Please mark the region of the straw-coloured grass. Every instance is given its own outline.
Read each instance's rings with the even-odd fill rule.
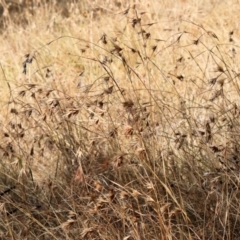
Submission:
[[[2,3],[3,10],[1,41],[1,130],[0,152],[1,156],[0,181],[0,239],[196,239],[239,239],[240,226],[239,157],[239,66],[239,34],[237,16],[240,6],[236,1],[199,3],[178,0],[174,5],[168,1],[151,1],[147,3],[118,1],[109,1],[107,7],[105,2],[99,1],[63,4],[41,1],[23,2],[18,6],[20,13],[7,2]]]

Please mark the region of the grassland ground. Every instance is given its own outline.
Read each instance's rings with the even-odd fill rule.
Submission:
[[[240,162],[239,151],[240,129],[239,47],[240,39],[239,18],[240,2],[235,0],[225,1],[108,1],[41,1],[6,1],[1,1],[0,76],[1,109],[0,114],[0,239],[121,239],[126,240],[163,239],[221,239],[238,240],[240,235],[240,197],[239,184]]]

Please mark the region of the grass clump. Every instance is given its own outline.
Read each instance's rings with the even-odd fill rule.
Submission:
[[[233,22],[224,23],[228,16],[222,16],[222,31],[215,24],[210,28],[208,24],[216,19],[218,10],[227,6],[205,5],[196,6],[182,1],[173,6],[161,1],[165,11],[160,15],[154,11],[160,5],[155,1],[148,5],[120,3],[116,2],[105,9],[97,1],[90,5],[84,2],[80,5],[73,2],[57,12],[58,5],[43,3],[36,5],[28,22],[22,26],[10,17],[6,21],[6,32],[1,35],[2,40],[6,39],[4,57],[1,63],[3,92],[1,115],[1,133],[0,151],[1,155],[0,182],[0,235],[2,239],[232,239],[238,239],[240,230],[239,203],[239,85],[237,29]],[[200,15],[211,11],[208,17]]]

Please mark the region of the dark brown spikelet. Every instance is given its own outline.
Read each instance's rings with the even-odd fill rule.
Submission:
[[[30,109],[25,111],[24,112],[27,117],[30,117],[32,114],[32,109]]]
[[[111,86],[103,91],[105,92],[103,93],[110,94],[113,92],[113,87],[115,86]]]
[[[127,15],[130,9],[130,7],[128,7],[123,13],[123,15]]]
[[[206,32],[208,33],[208,35],[218,40],[219,40],[217,36],[214,32],[210,31]]]
[[[99,108],[102,109],[104,105],[104,102],[103,101],[99,101],[98,104]]]
[[[14,153],[15,152],[13,147],[11,143],[8,143],[7,148],[6,146],[6,151],[9,152]]]
[[[224,72],[223,66],[222,68],[219,64],[216,71],[219,72],[225,73]]]
[[[199,41],[199,39],[195,40],[193,40],[193,44],[196,45],[198,45]]]
[[[234,31],[230,31],[229,34],[229,42],[234,42],[233,38],[232,37],[234,33]]]
[[[152,45],[152,50],[154,53],[157,48],[157,45],[153,46]]]
[[[210,122],[213,123],[215,122],[215,117],[216,116],[212,115],[209,117]]]
[[[18,135],[19,138],[23,138],[25,135],[25,133],[24,132],[20,132]]]
[[[156,22],[152,23],[149,23],[145,25],[148,26],[149,26],[149,27],[157,23],[154,23]]]
[[[26,74],[27,70],[27,66],[25,62],[23,64],[23,74]]]
[[[218,77],[214,78],[213,78],[209,80],[209,84],[214,85],[215,85],[217,78]]]
[[[5,132],[4,135],[4,137],[9,137],[9,134]]]
[[[49,97],[50,93],[54,90],[48,90],[46,94],[46,97]]]
[[[118,53],[120,53],[123,49],[119,46],[116,44],[114,44],[114,50],[112,50]]]
[[[137,51],[133,48],[131,48],[132,53],[136,53]]]
[[[177,78],[181,81],[185,80],[184,79],[184,76],[182,75],[178,75]]]
[[[147,39],[152,35],[150,33],[146,33],[145,35],[145,39]]]
[[[180,132],[176,132],[175,135],[177,138],[175,140],[177,150],[180,150],[182,147],[184,143],[187,136],[186,134],[181,134]]]
[[[65,115],[69,118],[73,117],[71,116],[76,116],[79,112],[79,110],[77,109],[72,109]]]
[[[208,143],[212,138],[211,131],[211,127],[208,121],[206,124],[206,142]]]
[[[43,91],[42,87],[41,89],[40,87],[37,91],[37,93],[41,94]]]
[[[18,115],[18,111],[14,108],[13,107],[10,111],[10,113],[17,115]]]
[[[33,156],[34,154],[34,147],[32,147],[30,151],[30,156]]]
[[[124,102],[123,101],[123,106],[125,109],[129,109],[133,107],[134,105],[133,101],[132,100],[128,100]]]
[[[222,88],[224,84],[225,79],[222,79],[218,81],[218,83],[221,87]]]
[[[30,90],[36,87],[38,85],[36,84],[28,84],[25,86],[27,86],[29,90]]]
[[[109,133],[109,136],[113,138],[114,138],[118,135],[118,131],[117,128],[112,129]]]
[[[210,146],[210,147],[214,153],[221,152],[223,150],[218,148],[220,147],[215,146]]]
[[[100,40],[102,41],[102,43],[106,45],[107,43],[107,38],[106,40],[107,35],[105,34],[104,33]]]
[[[136,24],[140,23],[141,22],[141,18],[136,18],[138,19],[133,19],[132,23],[132,27],[135,28]]]
[[[24,62],[22,63],[23,67],[23,73],[26,74],[27,70],[27,64],[31,64],[33,60],[34,57],[31,57],[30,59],[30,54],[26,54],[25,57],[26,58]]]
[[[213,101],[220,96],[224,95],[223,94],[223,89],[221,89],[217,91],[213,94],[213,96],[208,100]]]
[[[177,58],[177,62],[181,62],[180,63],[183,61],[183,57],[181,56],[178,60]]]
[[[50,102],[50,105],[54,108],[60,105],[59,101],[56,99],[54,99],[54,100]]]
[[[177,38],[177,42],[179,42],[182,36],[182,34]]]
[[[26,93],[26,92],[27,91],[23,90],[19,92],[19,96],[24,97]]]
[[[45,77],[48,78],[51,76],[51,70],[47,68]]]
[[[111,79],[109,78],[111,77],[107,76],[105,78],[104,76],[104,81],[107,82]]]

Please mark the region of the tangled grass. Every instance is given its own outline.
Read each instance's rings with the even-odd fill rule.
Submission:
[[[24,25],[18,24],[10,14],[4,19],[5,30],[2,34],[1,86],[2,92],[0,142],[1,165],[0,172],[0,239],[196,239],[239,239],[240,228],[239,155],[239,53],[239,29],[232,16],[222,14],[220,19],[219,13],[228,6],[232,13],[239,11],[240,5],[232,1],[225,3],[212,2],[206,6],[203,2],[198,5],[181,0],[174,5],[165,1],[144,3],[109,2],[107,9],[101,1],[94,1],[91,5],[83,1],[80,5],[73,2],[60,10],[59,4],[36,1],[23,12]]]

